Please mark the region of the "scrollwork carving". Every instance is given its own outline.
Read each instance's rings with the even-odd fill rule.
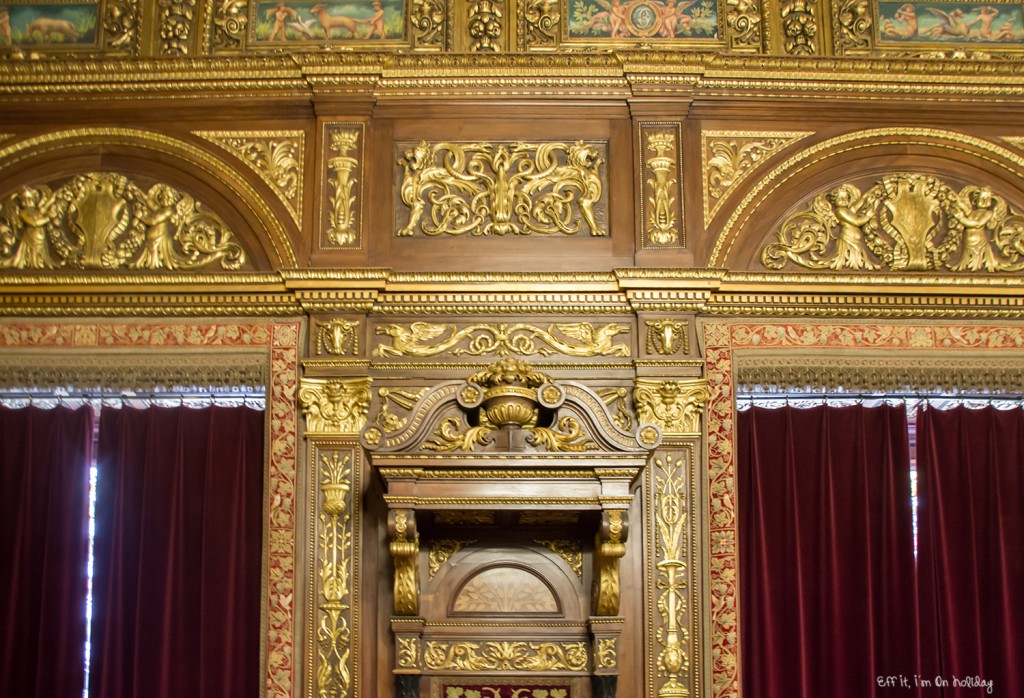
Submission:
[[[868,51],[871,46],[871,30],[873,23],[871,8],[868,0],[833,0],[832,10],[833,14],[833,29],[836,55],[840,55]]]
[[[56,268],[95,269],[197,269],[218,263],[224,269],[237,269],[246,263],[245,254],[221,219],[187,194],[162,183],[153,184],[147,192],[123,175],[105,172],[93,172],[77,176],[54,191],[48,186],[25,187],[8,197],[0,206],[0,268],[31,269]]]
[[[614,638],[598,638],[595,642],[595,664],[604,669],[616,669],[618,665],[617,658],[617,640]]]
[[[301,407],[306,417],[306,433],[357,434],[365,426],[370,400],[370,378],[346,380],[303,379],[298,395]]]
[[[561,17],[557,0],[526,0],[523,10],[523,22],[525,42],[528,47],[541,47],[556,46],[558,42],[558,34]]]
[[[539,539],[534,542],[547,548],[562,558],[574,572],[578,578],[582,579],[583,575],[583,556],[579,543],[576,541],[563,539]]]
[[[742,50],[758,52],[761,50],[762,38],[762,17],[760,4],[758,0],[727,0],[726,24],[730,46],[735,50]]]
[[[440,539],[432,542],[428,555],[429,577],[433,579],[442,566],[456,553],[464,547],[476,542],[475,538],[470,540],[450,539]]]
[[[396,638],[397,642],[396,659],[396,664],[399,668],[408,669],[417,669],[420,665],[420,640],[417,636],[401,637]]]
[[[446,12],[444,0],[412,0],[410,12],[410,20],[413,32],[413,43],[415,47],[442,48],[444,44],[446,25]]]
[[[589,660],[586,642],[552,642],[492,641],[477,642],[467,641],[427,641],[424,652],[424,663],[430,670],[456,672],[497,671],[528,671],[532,672],[559,671],[584,672],[587,668]]]
[[[406,149],[399,162],[404,172],[400,190],[407,222],[398,232],[399,236],[471,235],[475,236],[549,234],[573,235],[586,228],[592,236],[607,236],[602,205],[604,146],[579,140],[573,144],[551,142],[538,144],[516,143],[462,143],[444,142],[431,145],[423,141]]]
[[[699,434],[701,430],[700,425],[700,417],[708,398],[706,382],[700,379],[681,381],[661,381],[646,379],[637,379],[634,391],[634,398],[640,423],[651,423],[659,427],[664,434],[675,435]]]
[[[347,695],[351,684],[351,668],[349,662],[351,635],[347,613],[350,608],[350,580],[352,535],[349,524],[351,517],[348,501],[351,489],[351,456],[333,453],[320,455],[320,491],[323,498],[319,518],[321,527],[320,540],[320,620],[317,633],[319,660],[317,674],[318,694],[322,696]]]
[[[760,163],[795,141],[807,136],[810,132],[756,132],[734,131],[707,131],[702,134],[703,180],[705,203],[705,224],[709,223],[721,206],[723,201]]]
[[[244,36],[248,21],[248,0],[219,0],[216,5],[215,13],[212,20],[213,26],[212,49],[216,51],[221,50],[233,50],[242,48]]]
[[[612,416],[614,423],[622,430],[627,431],[631,429],[633,424],[633,420],[627,404],[628,389],[622,388],[608,388],[599,390],[598,389],[597,393],[607,407],[611,408],[614,404],[615,410]]]
[[[786,53],[790,55],[814,55],[818,53],[816,37],[818,32],[816,13],[818,8],[815,0],[784,0],[780,11],[783,31],[783,43]]]
[[[394,565],[394,588],[393,609],[396,616],[415,616],[419,611],[419,581],[418,568],[419,538],[414,511],[409,509],[396,509],[389,512],[388,527],[390,538],[389,549]]]
[[[597,616],[614,616],[618,614],[621,599],[620,576],[619,568],[621,559],[626,553],[625,543],[628,529],[625,512],[617,510],[603,512],[601,528],[597,536],[594,558],[594,576],[592,596],[592,613]]]
[[[567,415],[558,420],[557,428],[535,427],[527,427],[530,434],[527,438],[528,442],[543,447],[552,452],[584,452],[598,449],[598,445],[583,432],[578,420]]]
[[[201,131],[196,134],[221,146],[243,161],[261,177],[284,201],[296,224],[301,225],[302,182],[303,178],[302,168],[304,135],[302,131]]]
[[[958,272],[1010,272],[1024,269],[1024,216],[988,187],[969,185],[958,191],[934,177],[912,173],[888,175],[862,193],[856,185],[847,183],[815,197],[808,206],[787,218],[773,241],[762,250],[761,261],[766,268],[781,269],[788,263],[810,269],[833,269],[915,271],[941,269]]]
[[[544,329],[524,323],[491,325],[477,324],[458,329],[453,325],[416,322],[408,326],[390,324],[377,327],[376,334],[391,336],[391,345],[381,344],[374,349],[373,355],[383,357],[402,356],[429,357],[450,351],[455,355],[481,356],[514,354],[523,356],[560,354],[577,357],[610,356],[630,356],[629,345],[613,342],[613,338],[630,330],[627,326],[614,323],[598,326],[588,323],[554,323]]]
[[[106,4],[103,25],[105,41],[105,45],[108,50],[130,51],[132,55],[139,55],[139,41],[140,13],[139,0],[109,0]]]

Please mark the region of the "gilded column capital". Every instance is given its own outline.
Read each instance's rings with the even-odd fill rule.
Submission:
[[[640,423],[652,423],[659,427],[664,435],[692,436],[701,434],[700,417],[708,399],[708,393],[706,381],[702,379],[661,381],[648,379],[637,379],[633,395]]]
[[[298,396],[302,410],[306,417],[306,434],[344,434],[357,435],[365,425],[370,401],[370,386],[373,379],[367,378],[340,380],[331,380],[306,378],[302,380]]]

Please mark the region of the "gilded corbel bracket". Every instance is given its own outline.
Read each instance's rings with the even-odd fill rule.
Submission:
[[[665,436],[699,436],[701,432],[700,418],[708,399],[708,391],[706,381],[702,379],[671,381],[662,381],[646,379],[638,379],[635,385],[633,397],[640,423],[652,423],[658,427]]]
[[[601,525],[595,540],[594,575],[594,588],[592,594],[592,611],[594,616],[614,616],[618,614],[621,600],[620,577],[620,561],[626,551],[625,542],[628,531],[627,513],[622,510],[609,510],[602,513]]]
[[[393,606],[394,614],[398,616],[416,616],[419,611],[419,579],[418,570],[419,538],[414,509],[393,509],[388,514],[389,549],[394,565],[394,593]]]
[[[329,380],[308,378],[302,380],[298,396],[302,410],[306,418],[306,434],[358,434],[365,425],[371,397],[370,390],[372,379],[368,378],[345,380]]]

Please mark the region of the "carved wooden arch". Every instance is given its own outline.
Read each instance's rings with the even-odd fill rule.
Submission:
[[[708,258],[708,265],[739,269],[763,269],[759,261],[760,250],[785,218],[818,195],[834,189],[847,181],[910,172],[949,181],[954,185],[974,184],[989,187],[1014,204],[1024,203],[1024,156],[1018,151],[964,132],[927,128],[875,128],[839,135],[802,149],[732,194],[724,209],[733,211],[723,222]]]
[[[266,187],[228,157],[218,158],[205,149],[176,137],[140,129],[109,127],[88,127],[51,132],[27,138],[7,141],[0,146],[0,194],[6,196],[24,186],[41,184],[89,172],[114,172],[130,177],[136,176],[147,182],[160,181],[194,196],[224,220],[248,254],[250,268],[261,270],[296,267],[297,260],[292,241],[282,221],[288,218],[284,207],[262,191]]]

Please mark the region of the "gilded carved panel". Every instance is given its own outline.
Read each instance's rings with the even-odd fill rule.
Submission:
[[[949,184],[933,176],[910,172],[887,175],[871,184],[845,183],[817,196],[783,221],[773,241],[763,248],[760,261],[769,270],[791,266],[816,270],[896,271],[1013,272],[1024,269],[1024,214],[988,186]]]
[[[110,172],[90,172],[75,176],[69,181],[52,187],[48,185],[26,186],[0,201],[0,268],[25,269],[128,269],[161,270],[216,268],[235,270],[247,264],[245,252],[220,217],[190,195],[164,183],[141,185],[121,174]]]
[[[362,123],[341,123],[329,122],[323,124],[321,144],[324,153],[321,175],[323,185],[320,197],[320,247],[324,249],[357,248],[362,246],[364,167],[364,154],[365,128]]]
[[[304,131],[196,131],[195,134],[220,146],[239,159],[259,175],[261,179],[271,187],[284,202],[296,225],[302,226],[303,194]]]
[[[607,143],[580,141],[573,143],[475,142],[397,143],[396,188],[399,194],[396,215],[399,237],[472,236],[586,235],[601,237],[608,236],[607,191]]]
[[[639,146],[642,171],[640,205],[644,247],[685,246],[685,239],[683,215],[683,199],[681,191],[682,173],[681,124],[677,122],[669,123],[642,122],[639,126]]]

